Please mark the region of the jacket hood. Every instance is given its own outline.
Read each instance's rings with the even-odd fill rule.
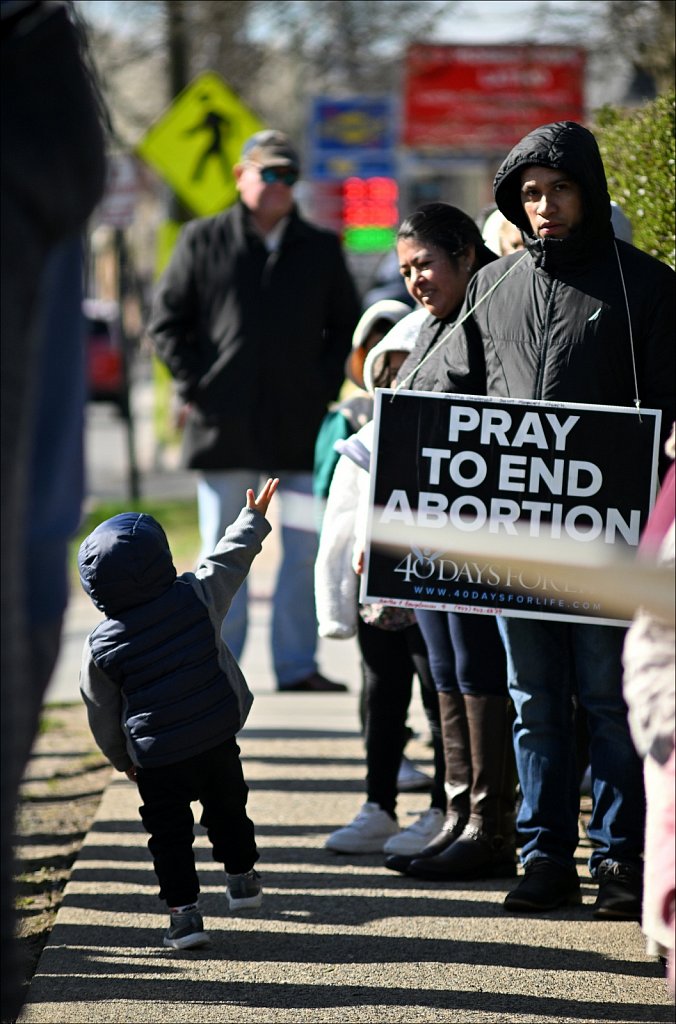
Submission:
[[[575,248],[575,255],[612,238],[610,198],[601,155],[594,135],[580,124],[570,121],[562,121],[542,126],[532,131],[513,148],[500,167],[494,181],[494,195],[499,210],[525,234],[527,246],[532,252],[534,245],[543,250],[561,248],[562,254]],[[520,191],[522,170],[529,165],[538,165],[566,172],[581,187],[583,202],[583,222],[565,239],[536,239],[521,202]]]
[[[355,328],[352,339],[353,350],[363,344],[373,326],[382,319],[393,325],[412,312],[411,306],[396,299],[386,299],[377,301],[365,310]]]
[[[427,310],[420,308],[409,313],[394,326],[368,354],[365,361],[363,370],[364,386],[369,393],[373,394],[375,389],[374,380],[380,373],[387,352],[395,351],[411,353],[423,322],[428,318],[429,314]]]
[[[363,346],[372,328],[380,321],[385,321],[392,326],[411,313],[411,307],[403,302],[392,299],[378,300],[364,311],[355,328],[352,340],[352,350],[346,362],[346,376],[359,387],[363,387],[363,370],[366,352]]]
[[[169,588],[177,577],[165,531],[153,517],[144,513],[126,512],[102,522],[81,544],[78,555],[78,562],[81,584],[96,606],[108,616],[113,616],[127,609],[157,598]]]

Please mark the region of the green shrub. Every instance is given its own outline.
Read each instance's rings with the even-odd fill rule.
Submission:
[[[634,245],[675,268],[675,141],[674,137],[675,97],[673,90],[638,109],[627,110],[607,105],[596,111],[593,129],[603,156],[611,198],[620,205],[632,224]]]

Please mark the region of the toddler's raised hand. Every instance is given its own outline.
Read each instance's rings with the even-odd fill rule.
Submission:
[[[247,508],[251,509],[255,509],[265,516],[271,499],[277,489],[279,482],[279,478],[268,478],[257,497],[252,489],[248,489],[246,493],[246,500]]]

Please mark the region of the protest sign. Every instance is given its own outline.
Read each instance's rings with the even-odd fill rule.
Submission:
[[[376,393],[374,446],[371,462],[371,496],[361,600],[436,609],[624,625],[613,604],[590,591],[587,567],[593,565],[600,547],[624,556],[635,551],[656,494],[660,413],[656,410],[542,402],[378,389]],[[518,554],[545,541],[564,550],[568,569],[561,577]],[[569,569],[579,563],[578,580]]]

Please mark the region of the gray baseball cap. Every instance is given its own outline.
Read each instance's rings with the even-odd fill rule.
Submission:
[[[255,163],[262,167],[290,166],[298,169],[300,165],[299,155],[288,136],[280,131],[272,129],[268,129],[257,132],[246,141],[243,147],[241,160]]]

